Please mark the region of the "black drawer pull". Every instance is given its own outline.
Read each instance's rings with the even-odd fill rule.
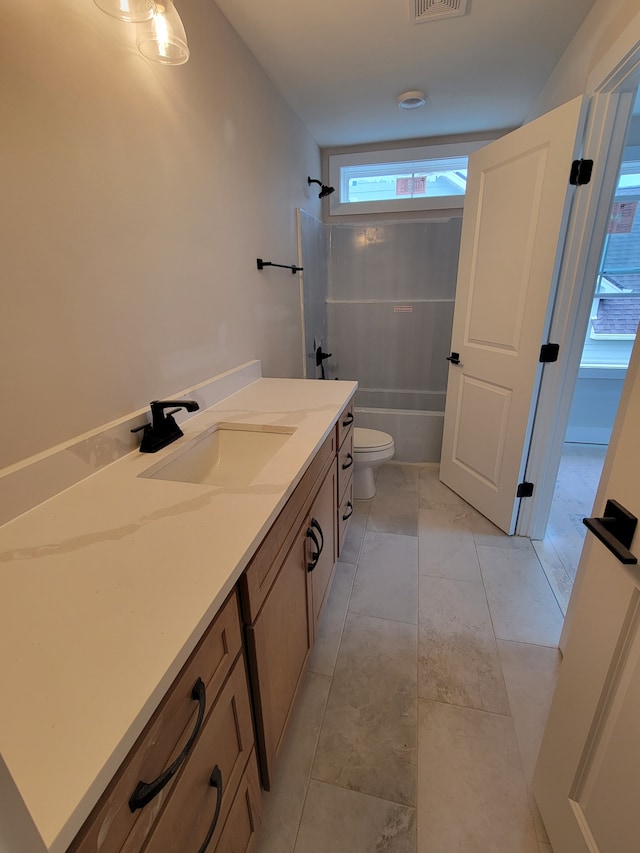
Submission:
[[[324,537],[323,532],[319,523],[315,518],[311,518],[311,527],[318,531],[320,538],[320,553],[322,553],[324,548]]]
[[[342,422],[342,427],[347,427],[352,424],[354,420],[354,416],[352,412],[349,412],[346,417]]]
[[[348,461],[342,464],[342,470],[346,470],[352,466],[353,464],[353,457],[351,453],[348,453],[346,457]]]
[[[219,817],[223,794],[223,785],[222,774],[217,764],[213,770],[210,779],[209,784],[217,789],[217,794],[216,807],[211,826],[203,843],[197,853],[205,853],[215,831]]]
[[[311,539],[316,548],[316,552],[311,554],[311,562],[307,564],[307,571],[312,572],[317,565],[320,557],[321,551],[320,544],[316,536],[314,531],[309,527],[306,534],[307,538]]]
[[[149,803],[167,784],[176,773],[186,758],[200,730],[204,718],[206,703],[206,689],[202,679],[198,678],[191,692],[191,698],[199,702],[198,714],[194,728],[182,751],[167,769],[162,772],[153,782],[148,783],[140,781],[137,785],[129,800],[129,805],[131,812],[143,807]]]
[[[626,565],[636,565],[638,561],[629,549],[634,536],[637,524],[637,518],[615,500],[607,500],[604,517],[600,518],[586,518],[582,520],[585,525],[617,558],[620,562]]]
[[[349,519],[353,514],[353,505],[351,501],[348,501],[346,506],[349,510],[348,512],[342,515],[342,520],[345,521]]]
[[[316,548],[316,552],[312,554],[311,561],[307,566],[308,573],[314,570],[318,563],[324,547],[324,536],[320,525],[316,519],[312,518],[306,534],[309,539],[310,537]],[[321,539],[319,540],[315,533],[316,529],[318,533]]]

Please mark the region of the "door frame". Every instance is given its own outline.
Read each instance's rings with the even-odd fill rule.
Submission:
[[[595,160],[592,181],[578,190],[572,206],[552,313],[548,340],[561,343],[561,355],[557,364],[544,366],[526,467],[526,480],[535,484],[533,499],[522,500],[515,533],[536,540],[544,537],[549,516],[586,333],[601,254],[627,132],[637,89],[640,84],[640,14],[638,14],[595,67],[587,79],[586,92],[589,102],[582,157]]]

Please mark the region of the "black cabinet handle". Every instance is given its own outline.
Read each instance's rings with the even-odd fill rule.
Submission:
[[[307,568],[308,572],[312,572],[314,570],[318,563],[324,547],[324,539],[322,529],[316,519],[312,518],[306,536],[311,539],[315,546],[316,552],[312,554],[310,563],[308,563]],[[316,529],[320,536],[320,541],[315,533]]]
[[[311,554],[311,562],[307,564],[307,571],[312,572],[315,568],[319,560],[321,551],[320,544],[316,536],[314,531],[310,528],[308,528],[306,533],[307,537],[311,539],[314,544],[316,548],[316,552]]]
[[[584,518],[583,523],[617,558],[620,562],[626,565],[637,565],[637,558],[629,551],[637,525],[637,518],[615,500],[607,500],[604,517],[598,518]]]
[[[354,416],[352,412],[349,412],[346,417],[342,422],[342,427],[346,427],[353,423],[354,419]]]
[[[149,803],[167,784],[176,773],[186,758],[200,730],[204,718],[206,703],[206,689],[202,679],[198,678],[191,692],[191,698],[199,702],[198,714],[194,728],[182,751],[167,769],[151,783],[140,781],[137,785],[129,800],[129,805],[131,812],[143,807]]]
[[[354,510],[353,509],[353,505],[351,501],[348,501],[346,505],[349,510],[350,511],[342,515],[342,520],[345,521],[349,519],[352,515]]]
[[[324,548],[324,537],[323,532],[319,523],[315,518],[311,518],[311,527],[318,531],[320,538],[320,553],[322,553]]]
[[[208,846],[215,831],[219,817],[223,793],[223,787],[222,774],[217,764],[213,770],[211,775],[209,784],[213,787],[217,789],[217,794],[216,807],[211,826],[203,843],[197,853],[205,853]]]
[[[348,453],[346,457],[348,461],[342,464],[342,470],[346,470],[352,466],[353,464],[353,457],[351,453]]]
[[[459,355],[461,355],[457,352],[452,351],[450,356],[446,357],[446,360],[450,361],[451,363],[455,365],[460,364],[460,359]]]

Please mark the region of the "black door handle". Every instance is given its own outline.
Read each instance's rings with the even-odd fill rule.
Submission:
[[[450,361],[453,364],[460,364],[460,357],[459,359],[460,354],[458,352],[454,352],[452,351],[450,356],[446,357],[446,360]]]
[[[626,565],[637,565],[637,558],[629,551],[637,525],[637,518],[615,500],[607,500],[604,517],[598,518],[584,518],[583,523],[617,558],[620,562]]]

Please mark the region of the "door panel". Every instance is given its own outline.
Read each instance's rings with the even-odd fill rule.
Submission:
[[[614,656],[616,673],[610,668],[607,680],[611,679],[611,687],[603,698],[605,702],[593,722],[593,743],[587,743],[587,758],[585,770],[579,776],[573,797],[599,849],[617,853],[627,851],[640,842],[640,813],[636,807],[636,794],[640,777],[640,737],[637,724],[637,710],[640,706],[640,663],[638,628],[638,594],[637,589],[630,607],[633,611],[632,628],[631,632],[623,631],[620,638],[629,649],[622,662]]]
[[[465,344],[515,354],[520,350],[527,294],[533,272],[532,261],[537,226],[539,218],[548,149],[544,148],[515,157],[505,164],[497,164],[480,174],[478,231],[472,259]]]
[[[440,474],[442,481],[508,533],[514,532],[517,506],[516,491],[521,476],[540,375],[539,352],[550,315],[549,307],[556,281],[562,244],[572,195],[569,174],[584,116],[582,98],[575,99],[474,153],[470,156],[451,348],[460,354],[459,363],[450,364]]]
[[[585,543],[572,598],[573,618],[533,782],[534,792],[555,853],[624,853],[638,849],[640,834],[640,727],[640,571],[637,565],[624,565],[591,534]],[[606,496],[616,499],[636,517],[640,516],[640,453],[637,446],[640,433],[640,349],[636,343],[604,469],[598,500],[602,516]],[[630,550],[639,557],[640,537],[636,531]]]
[[[500,478],[500,462],[503,456],[503,448],[509,416],[511,397],[511,391],[481,380],[462,375],[459,385],[459,401],[458,408],[460,415],[457,426],[459,430],[454,443],[455,460],[458,465],[484,481],[487,486],[497,488]]]

